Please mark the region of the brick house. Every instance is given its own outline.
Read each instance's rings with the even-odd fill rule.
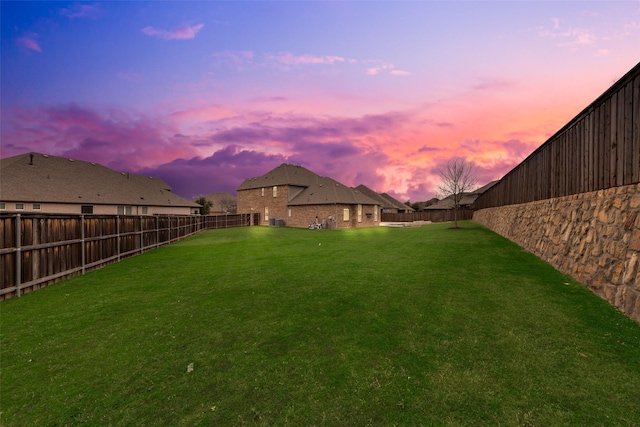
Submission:
[[[161,179],[116,171],[95,163],[36,153],[27,153],[0,160],[0,211],[31,213],[124,215],[151,215],[158,214],[183,215],[198,214],[200,205],[174,194],[170,186]]]
[[[380,206],[378,201],[353,188],[344,185],[328,177],[320,176],[301,166],[284,163],[262,176],[246,179],[237,189],[238,213],[260,213],[263,225],[273,225],[278,224],[295,227],[307,227],[312,223],[318,223],[327,228],[351,228],[377,226],[380,220]]]

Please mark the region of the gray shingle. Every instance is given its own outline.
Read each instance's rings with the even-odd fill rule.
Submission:
[[[50,203],[74,203],[192,207],[200,206],[173,193],[170,186],[161,179],[116,171],[93,162],[88,162],[37,153],[28,153],[0,160],[0,200],[5,201],[28,201]]]

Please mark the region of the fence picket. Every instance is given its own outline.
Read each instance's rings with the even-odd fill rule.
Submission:
[[[617,186],[634,184],[640,182],[640,62],[609,89],[501,179],[499,183],[490,188],[475,201],[475,208],[479,209],[534,201],[605,189]]]

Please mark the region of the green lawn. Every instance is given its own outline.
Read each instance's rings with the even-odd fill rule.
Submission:
[[[507,240],[471,222],[462,222],[463,230],[452,230],[447,223],[413,228],[376,228],[353,230],[316,230],[258,227],[208,231],[188,239],[0,304],[1,372],[0,424],[6,427],[87,425],[144,426],[330,425],[557,426],[640,426],[640,326],[580,285]]]

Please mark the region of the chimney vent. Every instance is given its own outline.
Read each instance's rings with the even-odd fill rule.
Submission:
[[[34,154],[32,153],[30,153],[30,160],[29,165],[33,165],[34,164],[33,162]]]

